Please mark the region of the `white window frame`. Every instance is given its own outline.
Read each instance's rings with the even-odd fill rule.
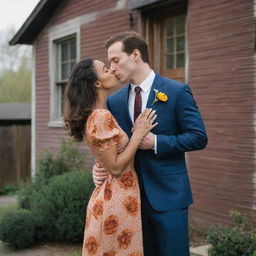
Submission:
[[[76,62],[80,60],[80,24],[77,22],[71,22],[73,23],[68,23],[57,25],[52,27],[48,30],[49,40],[49,52],[48,50],[49,58],[49,67],[50,89],[50,119],[48,123],[48,127],[64,127],[63,118],[59,118],[57,115],[58,111],[57,90],[56,82],[57,68],[56,62],[57,50],[57,46],[56,41],[67,38],[67,37],[71,36],[76,38]]]

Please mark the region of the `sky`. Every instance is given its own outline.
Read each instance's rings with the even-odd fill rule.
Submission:
[[[26,20],[32,11],[40,0],[0,0],[0,32],[6,31],[7,30],[12,27],[17,32],[18,30]]]
[[[5,49],[5,44],[9,42],[9,40],[13,38],[13,36],[20,28],[29,16],[37,4],[41,0],[0,0],[0,47],[1,51],[0,60],[0,71],[7,67],[15,69],[17,68],[15,65],[20,62],[17,61],[13,62],[13,57],[9,55],[9,51],[3,50],[1,49]],[[14,48],[17,54],[23,54],[25,52],[30,55],[31,51],[31,46],[18,45]],[[16,55],[19,56],[21,55]]]

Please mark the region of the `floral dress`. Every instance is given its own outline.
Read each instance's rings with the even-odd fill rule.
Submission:
[[[87,214],[86,219],[84,240],[82,252],[82,256],[89,256],[93,255],[102,256],[143,256],[142,230],[141,221],[140,198],[139,188],[137,176],[133,166],[133,159],[119,177],[115,177],[110,174],[101,186],[96,187],[91,197],[87,207]],[[119,153],[123,151],[129,140],[126,134],[119,126],[116,120],[108,110],[102,109],[95,109],[89,117],[86,124],[86,140],[96,160],[97,164],[104,167],[100,160],[100,156],[102,152],[116,145]]]

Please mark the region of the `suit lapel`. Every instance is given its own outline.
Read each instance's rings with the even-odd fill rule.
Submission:
[[[162,77],[156,73],[155,73],[156,75],[151,88],[147,103],[146,108],[153,108],[155,109],[159,102],[158,100],[153,106],[152,104],[155,99],[155,91],[153,90],[157,90],[163,92],[164,92],[164,82]]]
[[[124,88],[120,104],[120,107],[122,110],[125,122],[128,127],[131,128],[133,125],[130,115],[128,107],[129,92],[130,92],[131,85],[130,84],[128,85]]]

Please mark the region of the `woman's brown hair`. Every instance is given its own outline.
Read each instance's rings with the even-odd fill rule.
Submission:
[[[81,142],[83,140],[85,132],[85,125],[88,117],[91,113],[96,102],[97,98],[96,88],[95,88],[94,84],[97,80],[97,76],[93,66],[93,59],[88,58],[80,61],[74,66],[65,91],[66,101],[65,99],[64,116],[64,120],[65,124],[70,136],[72,136],[77,142]]]

